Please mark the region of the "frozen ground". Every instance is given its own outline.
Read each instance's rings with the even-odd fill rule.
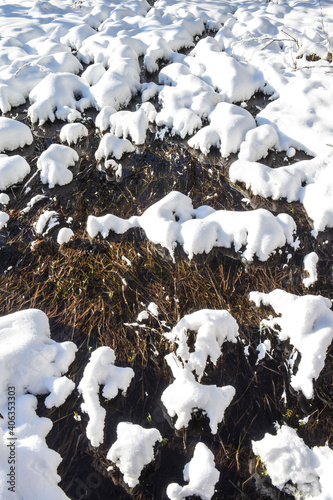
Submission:
[[[284,498],[329,499],[331,494],[333,399],[332,381],[333,149],[333,4],[327,0],[183,0],[129,1],[83,0],[0,0],[0,441],[0,495],[2,499],[119,498],[239,498],[243,491],[250,498],[274,498],[280,489]]]

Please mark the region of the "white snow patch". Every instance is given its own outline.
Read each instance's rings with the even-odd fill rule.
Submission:
[[[74,237],[74,232],[69,228],[64,227],[60,229],[57,236],[57,243],[60,245],[67,243]]]
[[[68,123],[61,128],[60,133],[60,140],[63,142],[67,142],[70,146],[73,142],[75,144],[81,139],[88,136],[88,129],[81,123]]]
[[[62,186],[71,182],[73,178],[73,174],[68,168],[69,166],[73,166],[79,159],[77,152],[73,149],[67,146],[56,144],[52,144],[48,149],[41,154],[37,162],[37,168],[41,171],[40,176],[43,184],[48,184],[50,189],[58,185]]]
[[[106,158],[110,155],[114,156],[118,161],[123,155],[123,154],[131,152],[135,150],[135,148],[129,140],[125,139],[120,139],[115,135],[111,133],[106,133],[102,138],[95,154],[95,158],[100,161],[102,158]]]
[[[117,440],[111,447],[107,455],[107,459],[113,462],[123,474],[123,479],[131,489],[138,484],[142,469],[154,459],[154,446],[156,442],[162,441],[162,437],[159,431],[155,428],[145,429],[139,425],[128,422],[120,422],[117,427]]]
[[[0,211],[0,229],[6,227],[7,223],[10,218],[10,216],[6,213],[2,211]]]
[[[22,122],[9,118],[1,116],[0,119],[0,153],[6,150],[11,151],[32,144],[33,138],[30,128]]]
[[[316,252],[311,252],[305,256],[303,261],[304,267],[304,271],[308,272],[309,276],[303,279],[303,283],[306,288],[307,288],[316,282],[318,277],[317,274],[317,269],[316,267],[319,260],[319,258]]]

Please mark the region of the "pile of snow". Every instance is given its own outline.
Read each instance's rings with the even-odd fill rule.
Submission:
[[[47,225],[47,231],[54,227],[54,226],[59,224],[58,219],[58,214],[56,211],[50,210],[45,210],[45,211],[41,213],[38,219],[34,224],[34,228],[37,234],[44,234],[44,231]]]
[[[133,152],[135,149],[130,141],[126,139],[122,139],[111,133],[106,133],[102,138],[95,154],[95,157],[98,161],[111,155],[115,157],[118,160],[122,158],[123,154]]]
[[[60,140],[63,142],[67,142],[70,146],[73,142],[75,144],[81,139],[88,136],[88,129],[81,123],[68,123],[61,128],[60,133]]]
[[[146,134],[148,127],[148,119],[145,113],[142,109],[140,109],[134,112],[128,111],[120,111],[113,113],[110,117],[110,121],[111,133],[115,134],[118,137],[122,137],[125,139],[129,136],[131,137],[132,141],[138,145],[144,144],[146,138]]]
[[[140,216],[133,216],[126,220],[110,214],[101,217],[89,216],[87,222],[87,230],[90,237],[95,238],[99,232],[105,239],[111,230],[118,234],[125,234],[130,228],[141,227],[149,240],[168,249],[172,257],[177,244],[181,245],[191,260],[195,254],[208,253],[215,247],[231,248],[233,244],[235,252],[240,252],[243,259],[251,263],[256,255],[260,261],[265,261],[278,249],[288,244],[295,245],[294,238],[296,226],[292,218],[286,214],[281,214],[274,216],[267,210],[261,209],[243,212],[217,211],[210,207],[204,206],[194,209],[190,197],[173,190],[161,200],[150,207]]]
[[[219,479],[220,473],[215,467],[214,456],[204,443],[198,443],[195,448],[193,456],[190,462],[185,465],[183,473],[184,480],[189,483],[183,487],[176,483],[172,483],[168,485],[166,493],[170,500],[181,500],[193,495],[199,496],[202,500],[210,500],[214,494],[215,490],[214,488]]]
[[[102,395],[107,399],[111,399],[115,398],[120,390],[125,394],[134,375],[133,371],[130,367],[124,368],[115,366],[115,352],[110,348],[106,346],[97,348],[91,355],[91,358],[84,371],[83,377],[80,382],[78,389],[82,396],[84,401],[81,406],[82,411],[88,414],[89,418],[86,431],[88,438],[93,446],[98,446],[103,442],[106,411],[101,405],[99,399],[99,386],[104,385]]]
[[[57,236],[57,243],[61,245],[65,243],[68,243],[74,236],[74,232],[69,228],[64,227],[60,229]]]
[[[8,205],[10,201],[10,197],[5,193],[0,193],[0,203],[3,205]]]
[[[236,343],[238,335],[238,324],[228,311],[222,310],[215,310],[203,309],[184,316],[170,332],[163,334],[170,341],[178,345],[176,353],[189,371],[194,371],[200,380],[207,365],[208,359],[215,365],[220,356],[223,343],[227,341]],[[188,331],[197,332],[194,347],[191,351],[188,345]]]
[[[26,145],[30,145],[33,141],[33,137],[30,128],[22,122],[1,116],[0,119],[0,153],[6,150],[8,151],[12,151],[18,148],[22,148]]]
[[[45,400],[45,406],[49,408],[63,404],[76,385],[64,375],[74,359],[77,348],[73,342],[58,343],[51,339],[48,318],[41,310],[29,309],[0,317],[0,414],[4,417],[0,419],[0,498],[9,498],[9,487],[14,487],[17,496],[29,500],[43,500],[46,490],[51,498],[66,499],[67,497],[58,486],[60,479],[56,472],[61,460],[60,454],[48,448],[45,439],[52,427],[52,421],[46,418],[41,418],[36,414],[37,402],[35,395],[48,395]],[[15,461],[9,462],[9,456]]]
[[[332,167],[333,153],[326,148],[322,154],[313,159],[300,161],[292,165],[276,168],[269,167],[263,164],[251,161],[241,159],[234,162],[229,169],[229,174],[231,182],[238,182],[245,183],[247,189],[251,189],[253,194],[265,197],[270,197],[275,200],[282,198],[286,198],[288,202],[296,201],[298,200],[302,202],[308,214],[314,220],[314,229],[317,231],[322,231],[327,227],[333,227],[333,205],[332,201],[333,185],[333,178],[331,174]]]
[[[5,227],[7,223],[10,218],[10,217],[6,212],[0,211],[0,230]]]
[[[79,156],[75,150],[67,146],[56,144],[52,144],[48,149],[41,154],[37,162],[37,167],[41,172],[40,177],[43,184],[48,184],[50,189],[58,185],[62,186],[71,182],[73,178],[73,174],[67,167],[75,165],[75,162],[79,160]]]
[[[23,181],[26,176],[30,173],[30,167],[26,160],[22,157],[18,155],[9,156],[2,154],[0,156],[0,190],[5,190],[19,182]],[[1,132],[0,135],[1,138]]]
[[[197,382],[193,373],[187,369],[182,367],[174,353],[169,353],[165,358],[172,371],[175,380],[162,393],[161,400],[171,418],[177,416],[175,427],[178,431],[183,427],[187,427],[193,411],[201,410],[209,417],[211,433],[216,434],[218,430],[218,425],[223,419],[226,408],[229,406],[235,394],[235,389],[231,386],[218,387],[215,385],[203,385]]]
[[[305,256],[303,261],[304,267],[304,271],[306,271],[309,275],[309,276],[303,279],[303,283],[306,288],[307,288],[313,284],[317,281],[317,270],[316,266],[318,262],[319,258],[316,252],[311,252]]]
[[[156,442],[162,441],[162,437],[159,431],[155,428],[145,429],[139,425],[128,422],[120,422],[117,427],[117,440],[111,447],[107,455],[107,459],[113,462],[123,474],[123,478],[130,488],[134,487],[139,483],[139,479],[142,469],[152,461],[154,460],[154,446]]]
[[[317,379],[325,363],[326,352],[333,339],[333,317],[332,304],[330,300],[321,296],[308,295],[298,296],[277,289],[269,293],[251,292],[249,298],[259,307],[261,303],[266,306],[272,306],[278,317],[262,320],[262,325],[270,328],[276,332],[280,341],[288,340],[301,355],[301,359],[296,374],[291,374],[291,385],[294,390],[302,391],[305,397],[309,399],[313,398],[313,380]],[[290,363],[292,372],[293,363]]]
[[[295,430],[283,424],[277,431],[276,435],[266,434],[262,440],[258,441],[252,441],[253,452],[260,457],[260,459],[264,464],[274,486],[281,490],[294,496],[306,500],[315,499],[328,500],[332,497],[331,479],[333,464],[333,450],[326,446],[322,446],[309,448],[297,434]]]

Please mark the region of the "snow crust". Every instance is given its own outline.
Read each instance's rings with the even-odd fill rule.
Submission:
[[[83,376],[78,386],[78,390],[82,395],[84,401],[81,406],[82,411],[88,414],[89,419],[86,430],[87,436],[93,446],[98,446],[103,442],[106,411],[101,405],[99,399],[99,386],[104,385],[102,395],[107,399],[111,399],[116,398],[120,389],[124,395],[129,386],[134,375],[133,369],[127,367],[125,368],[115,366],[115,353],[110,347],[104,346],[96,349],[91,355],[89,362],[86,366]]]
[[[178,192],[173,191],[147,209],[141,216],[133,216],[126,220],[110,214],[101,217],[89,216],[87,222],[87,230],[90,237],[94,238],[100,233],[105,239],[111,230],[118,234],[123,234],[131,228],[138,227],[142,228],[149,240],[168,249],[172,257],[177,244],[181,245],[191,260],[195,254],[208,253],[215,247],[229,248],[233,245],[236,252],[240,251],[243,258],[251,263],[256,255],[260,261],[265,261],[279,248],[288,244],[293,246],[296,226],[292,218],[286,214],[281,214],[274,216],[266,210],[262,209],[244,212],[217,211],[207,206],[202,206],[194,209],[190,197]],[[241,251],[244,245],[246,250]]]
[[[123,474],[123,479],[131,489],[139,483],[139,479],[142,469],[154,459],[154,446],[156,442],[162,441],[162,437],[159,431],[154,428],[145,429],[139,425],[128,422],[120,422],[117,427],[117,440],[111,447],[106,457],[115,464]]]
[[[209,359],[214,365],[220,357],[223,343],[227,341],[236,343],[238,335],[238,324],[228,311],[203,309],[184,316],[170,332],[163,334],[167,339],[178,346],[176,352],[177,356],[181,359],[185,366],[190,372],[194,371],[200,382]],[[196,337],[194,345],[194,350],[190,351],[188,344],[189,332],[191,331],[196,332]]]
[[[272,328],[277,333],[279,340],[284,341],[288,340],[301,355],[301,359],[296,373],[291,375],[291,386],[297,391],[302,391],[305,397],[309,399],[313,398],[313,380],[317,379],[325,363],[326,352],[333,339],[333,314],[331,301],[325,297],[312,295],[297,296],[279,289],[277,289],[269,293],[251,292],[249,298],[259,307],[261,303],[267,306],[272,306],[278,317],[262,320],[262,325]]]
[[[22,148],[26,145],[30,145],[33,141],[33,137],[30,128],[22,122],[9,118],[1,116],[0,119],[0,152],[6,151],[12,151],[18,148]]]
[[[57,144],[53,144],[41,154],[37,162],[37,167],[41,172],[40,177],[43,184],[48,184],[50,189],[58,185],[62,186],[70,183],[73,178],[73,174],[67,167],[75,165],[75,162],[79,160],[79,156],[75,150],[67,146]]]
[[[170,500],[181,500],[190,496],[195,495],[199,497],[203,500],[210,500],[215,492],[214,488],[219,479],[220,474],[218,470],[215,468],[214,455],[204,443],[199,442],[196,446],[191,461],[185,465],[183,473],[184,479],[188,484],[183,487],[176,483],[172,483],[168,485],[166,493]]]
[[[277,431],[276,436],[266,433],[263,439],[259,441],[252,441],[253,452],[257,455],[259,455],[261,460],[265,465],[267,472],[271,479],[274,486],[292,495],[296,498],[328,500],[331,498],[331,475],[333,463],[333,451],[327,446],[322,446],[309,448],[297,434],[296,430],[291,428],[286,425],[282,425]]]
[[[187,427],[193,411],[201,410],[208,416],[210,423],[210,427],[212,434],[216,434],[218,429],[218,425],[223,419],[225,411],[231,402],[235,394],[235,387],[229,386],[219,387],[215,385],[203,385],[197,382],[193,373],[187,369],[182,367],[174,353],[169,353],[165,358],[172,371],[175,380],[162,393],[161,400],[171,418],[176,416],[175,427],[178,431],[183,427]]]

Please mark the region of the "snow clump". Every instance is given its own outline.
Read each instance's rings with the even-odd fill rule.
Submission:
[[[0,155],[0,190],[5,190],[19,182],[23,181],[26,176],[30,173],[30,167],[28,163],[22,156],[16,155],[12,156],[8,156],[3,154],[4,155]],[[1,138],[1,131],[0,136]]]
[[[178,345],[176,352],[177,356],[181,359],[185,367],[190,371],[194,371],[200,380],[205,370],[208,359],[215,365],[220,356],[223,343],[229,341],[236,344],[238,333],[238,324],[228,311],[222,310],[215,310],[203,309],[184,316],[170,332],[163,334],[170,341]],[[187,341],[188,341],[188,331],[196,331],[196,338],[194,346],[194,350],[190,351]]]
[[[272,306],[278,317],[262,320],[262,325],[270,328],[276,332],[280,341],[288,340],[301,355],[301,359],[296,374],[291,374],[291,385],[294,390],[302,392],[307,399],[313,398],[313,379],[316,380],[324,367],[327,350],[333,339],[333,314],[331,301],[321,296],[309,295],[297,296],[279,289],[277,289],[269,293],[251,292],[248,297],[259,307],[261,303],[265,306]]]
[[[128,367],[123,368],[115,366],[115,352],[109,347],[103,346],[98,348],[91,354],[91,358],[84,371],[83,376],[78,387],[79,392],[81,393],[84,401],[81,406],[82,411],[88,414],[89,418],[86,431],[87,436],[93,446],[98,446],[103,442],[106,411],[101,405],[99,399],[99,386],[104,385],[102,395],[107,399],[113,399],[118,395],[118,391],[121,390],[124,396],[134,376],[133,370]]]
[[[64,227],[60,229],[57,236],[57,243],[61,245],[65,243],[68,243],[74,236],[74,232],[69,228]]]
[[[190,462],[185,465],[183,473],[184,480],[189,483],[183,487],[176,483],[172,483],[168,485],[166,493],[170,500],[182,500],[190,496],[194,495],[199,497],[203,500],[210,500],[214,494],[215,490],[215,484],[219,481],[220,472],[215,468],[214,455],[204,443],[198,443],[195,448],[193,456]]]
[[[303,261],[304,267],[304,271],[308,272],[309,276],[303,279],[303,283],[306,288],[307,288],[313,284],[317,281],[317,270],[316,266],[319,260],[319,258],[316,252],[311,252],[305,256]]]
[[[95,157],[98,161],[111,155],[115,157],[118,160],[122,158],[123,154],[132,152],[136,149],[128,139],[122,139],[111,133],[106,133],[102,138],[95,154]]]
[[[231,386],[218,387],[215,385],[203,385],[197,382],[193,373],[187,369],[182,367],[174,353],[169,353],[165,358],[175,378],[174,382],[167,387],[162,394],[161,400],[171,418],[178,416],[174,426],[178,431],[183,427],[187,427],[193,411],[201,410],[208,416],[210,423],[210,427],[212,434],[216,434],[218,429],[218,425],[223,419],[225,411],[231,402],[235,394],[235,389]]]
[[[70,146],[73,142],[75,144],[81,139],[88,136],[88,129],[81,123],[68,123],[61,128],[60,133],[60,140],[63,142],[67,142]]]
[[[297,434],[296,430],[291,428],[286,425],[282,425],[277,431],[276,436],[266,433],[263,439],[259,441],[252,441],[253,452],[260,457],[260,459],[264,464],[273,484],[280,490],[302,499],[307,500],[313,499],[330,500],[332,496],[331,481],[333,462],[333,450],[326,446],[322,446],[309,448]]]
[[[67,146],[57,144],[53,144],[41,154],[37,162],[37,167],[41,172],[40,177],[43,184],[48,184],[50,189],[58,185],[62,186],[70,183],[73,178],[73,174],[67,167],[75,165],[75,162],[79,160],[79,156],[75,150]]]
[[[141,216],[133,216],[126,220],[110,214],[101,217],[89,216],[87,222],[87,230],[90,237],[96,237],[99,232],[105,239],[111,230],[118,234],[125,234],[130,228],[141,227],[149,240],[169,250],[170,254],[174,259],[174,251],[179,243],[191,260],[195,254],[209,253],[214,247],[230,248],[234,246],[235,252],[239,252],[245,247],[241,254],[242,258],[251,263],[256,255],[260,261],[266,261],[277,249],[287,245],[295,245],[294,238],[296,227],[294,220],[287,214],[272,215],[269,211],[262,209],[251,211],[237,212],[218,210],[205,206],[194,209],[190,197],[178,192],[173,191],[147,209]]]
[[[30,128],[26,125],[20,121],[5,117],[1,116],[0,119],[0,153],[6,150],[11,151],[32,144],[33,138]]]
[[[120,422],[117,427],[117,440],[111,447],[107,455],[107,459],[113,462],[123,474],[123,478],[130,488],[134,487],[139,483],[139,479],[142,469],[152,461],[154,460],[154,446],[156,442],[162,441],[162,437],[159,431],[155,428],[145,429],[139,425],[128,422]]]

